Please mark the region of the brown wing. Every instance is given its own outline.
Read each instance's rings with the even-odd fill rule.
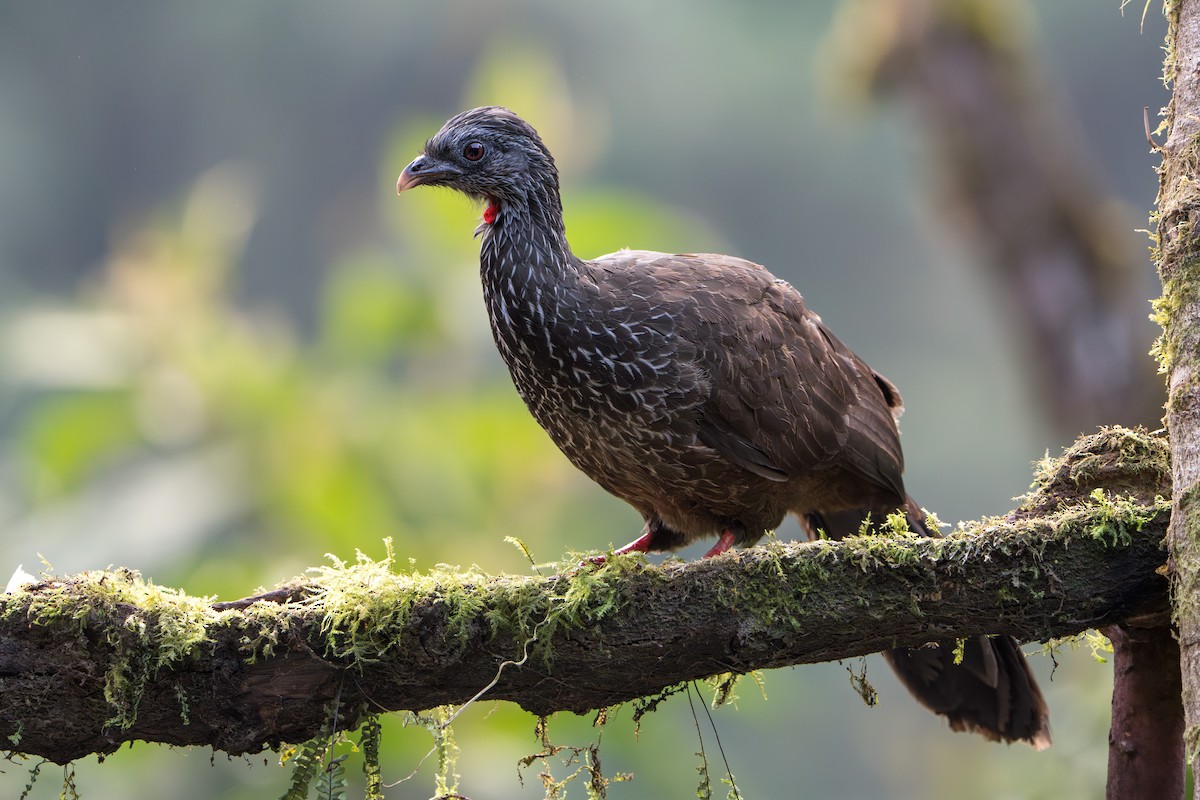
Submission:
[[[617,265],[626,296],[651,296],[674,321],[675,364],[691,362],[692,371],[707,377],[696,423],[698,439],[734,463],[765,478],[779,481],[836,463],[903,498],[901,451],[894,416],[901,407],[896,388],[868,367],[826,329],[795,289],[752,262],[723,255],[672,255],[625,251],[599,260]],[[642,280],[653,284],[653,292],[640,291]]]

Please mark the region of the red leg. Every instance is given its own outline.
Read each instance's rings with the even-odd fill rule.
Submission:
[[[647,529],[638,538],[615,550],[612,555],[621,555],[632,552],[640,552],[644,553],[649,551],[654,535],[654,531]],[[607,555],[599,555],[587,559],[588,562],[599,565],[604,563],[607,559]]]
[[[702,558],[710,558],[721,554],[731,548],[735,543],[735,536],[732,530],[725,528],[722,532],[717,542]]]
[[[631,552],[648,552],[650,548],[654,533],[648,530],[636,539],[619,548],[614,551],[614,555],[619,555]]]

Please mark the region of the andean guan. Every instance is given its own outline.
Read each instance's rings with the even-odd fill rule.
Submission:
[[[929,534],[921,508],[905,493],[897,419],[903,408],[898,390],[833,336],[794,288],[751,261],[729,256],[624,250],[588,261],[574,255],[566,240],[556,163],[534,128],[507,109],[492,106],[466,111],[450,119],[399,176],[398,192],[422,185],[449,187],[486,203],[481,226],[481,279],[494,338],[518,391],[536,420],[576,467],[641,513],[646,523],[641,536],[616,552],[673,550],[703,537],[719,536],[706,558],[736,545],[751,545],[793,512],[811,537],[819,528],[834,539],[856,531],[869,514],[877,521],[902,509],[912,529]],[[957,665],[952,642],[884,653],[903,683],[923,705],[947,718],[952,729],[975,731],[992,740],[1027,741],[1039,750],[1050,745],[1047,705],[1014,638],[981,636],[968,641]]]

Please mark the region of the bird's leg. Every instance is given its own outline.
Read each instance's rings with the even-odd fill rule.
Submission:
[[[613,551],[615,555],[620,555],[632,552],[640,552],[644,553],[649,551],[656,532],[652,530],[647,529],[640,537]]]
[[[717,542],[702,558],[710,558],[722,554],[733,546],[736,542],[735,532],[732,529],[726,528],[722,532]]]
[[[613,555],[621,555],[633,552],[648,552],[652,546],[654,539],[658,532],[658,527],[648,522],[644,527],[641,535],[636,539],[613,551]],[[587,562],[598,565],[605,563],[607,559],[607,555],[600,555],[588,558]]]

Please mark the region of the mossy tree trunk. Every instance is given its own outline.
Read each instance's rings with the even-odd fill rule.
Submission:
[[[1163,294],[1157,309],[1163,329],[1159,349],[1162,366],[1167,375],[1168,393],[1166,421],[1171,446],[1174,508],[1169,531],[1174,592],[1174,610],[1181,652],[1182,690],[1186,726],[1185,743],[1188,760],[1194,765],[1200,742],[1200,502],[1196,501],[1200,474],[1200,187],[1200,0],[1185,0],[1167,3],[1168,22],[1166,76],[1174,90],[1166,112],[1166,139],[1162,147],[1157,233]]]

